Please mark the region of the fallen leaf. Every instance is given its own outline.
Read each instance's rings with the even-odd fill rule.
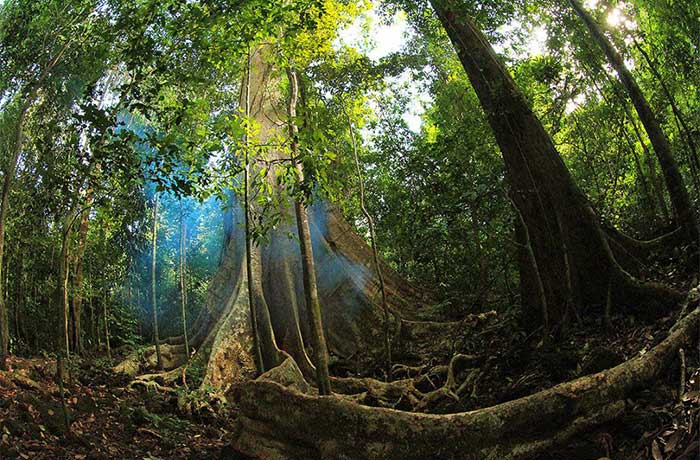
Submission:
[[[683,431],[676,431],[671,437],[666,444],[664,448],[664,452],[667,453],[674,451],[676,447],[683,437],[684,433]]]
[[[654,460],[663,460],[663,455],[658,443],[655,439],[652,443],[652,445],[651,449]]]

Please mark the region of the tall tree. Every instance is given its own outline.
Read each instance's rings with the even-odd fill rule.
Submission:
[[[156,273],[158,221],[158,209],[159,203],[158,194],[156,191],[154,194],[153,216],[152,229],[152,242],[151,273],[151,300],[154,335],[157,359],[157,367],[162,370],[163,364],[161,352],[158,324],[157,292]],[[105,296],[105,324],[106,324],[107,320],[106,314],[107,310]],[[105,332],[107,330],[107,326],[105,325]]]
[[[248,50],[241,104],[244,108],[245,122],[245,132],[243,142],[244,180],[244,206],[246,274],[248,299],[257,371],[263,372],[276,366],[283,360],[275,338],[268,305],[264,297],[262,280],[263,274],[261,248],[254,240],[252,190],[251,186],[253,169],[251,152],[255,152],[254,140],[250,139],[255,131],[253,104],[267,104],[266,98],[260,96],[260,85],[265,84],[267,76],[261,74],[263,62],[262,54],[264,46],[252,52]]]
[[[179,255],[179,269],[178,271],[179,277],[181,305],[181,316],[186,355],[189,359],[190,353],[187,326],[187,317],[186,313],[187,307],[187,281],[186,277],[187,265],[186,253],[187,247],[187,228],[184,214],[183,203],[180,199],[180,232]]]
[[[661,126],[655,114],[632,74],[625,64],[623,59],[612,43],[605,35],[601,27],[578,0],[569,0],[570,4],[587,28],[594,40],[604,52],[608,60],[617,73],[620,80],[626,89],[644,127],[658,159],[670,197],[676,219],[678,225],[683,228],[687,239],[696,242],[700,235],[695,214],[691,204],[687,189],[672,153],[670,143]]]
[[[613,287],[613,300],[619,304],[632,304],[641,309],[669,308],[669,302],[680,301],[681,294],[664,286],[641,282],[635,279],[619,265],[601,228],[598,217],[585,196],[576,185],[549,136],[484,35],[457,0],[433,0],[431,4],[456,49],[460,60],[479,98],[503,155],[512,201],[522,216],[539,273],[532,273],[533,263],[527,263],[526,255],[520,267],[522,297],[525,310],[541,322],[546,317],[541,313],[546,306],[548,322],[554,330],[565,328],[576,307],[592,304],[604,304],[609,282]],[[545,293],[545,306],[538,288],[538,274]]]
[[[73,341],[75,352],[82,355],[83,349],[83,339],[82,322],[83,284],[84,274],[83,272],[85,251],[86,247],[89,224],[89,215],[90,211],[89,206],[92,200],[92,194],[89,189],[86,194],[87,209],[83,210],[81,214],[80,223],[78,231],[78,239],[76,251],[74,257],[74,276],[72,304],[73,329]]]

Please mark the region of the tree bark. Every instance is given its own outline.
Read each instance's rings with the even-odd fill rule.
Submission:
[[[69,288],[70,240],[71,229],[75,218],[71,209],[67,215],[64,222],[61,234],[61,248],[59,260],[57,297],[61,320],[59,347],[60,352],[65,354],[67,358],[70,356],[70,308],[68,288]]]
[[[106,351],[108,360],[112,360],[111,351],[110,337],[109,322],[109,317],[108,294],[108,288],[105,286],[103,293],[103,312],[104,328]],[[156,346],[158,346],[158,341],[156,341]]]
[[[687,238],[693,242],[698,241],[699,232],[695,215],[684,182],[672,153],[669,141],[663,132],[659,122],[633,76],[625,64],[621,56],[593,18],[583,7],[578,0],[568,0],[572,7],[584,23],[595,41],[604,52],[610,63],[616,71],[630,98],[644,126],[659,162],[669,193],[678,225],[684,228]]]
[[[96,322],[95,308],[93,300],[92,289],[92,283],[88,279],[88,284],[90,287],[90,292],[87,297],[88,301],[88,307],[90,311],[90,333],[92,349],[96,349],[99,350],[100,342],[99,332],[99,328]]]
[[[246,130],[243,141],[244,149],[244,197],[246,264],[247,290],[251,324],[256,367],[260,373],[275,366],[277,348],[266,304],[262,303],[260,297],[262,272],[260,265],[260,252],[258,247],[254,247],[252,221],[250,145],[249,133],[252,129],[250,117],[251,113],[251,53],[249,49],[247,57],[243,106],[244,108]]]

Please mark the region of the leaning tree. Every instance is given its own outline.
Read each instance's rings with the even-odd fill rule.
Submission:
[[[671,145],[656,115],[633,75],[625,63],[623,58],[611,41],[605,34],[603,29],[578,0],[569,0],[570,5],[585,25],[594,40],[604,53],[627,92],[652,145],[663,175],[673,208],[676,223],[682,231],[682,235],[686,241],[696,242],[700,236],[694,210],[684,181],[672,152]]]
[[[554,330],[565,326],[568,318],[581,312],[584,306],[612,304],[630,306],[634,312],[644,315],[665,311],[681,299],[680,293],[661,284],[639,281],[623,269],[601,225],[600,219],[584,194],[576,185],[550,137],[478,27],[463,11],[463,7],[456,0],[433,0],[432,5],[446,31],[477,94],[499,145],[505,163],[510,196],[519,217],[519,239],[526,250],[521,251],[520,268],[523,308]]]

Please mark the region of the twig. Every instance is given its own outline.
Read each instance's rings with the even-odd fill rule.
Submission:
[[[147,434],[151,435],[156,438],[162,440],[163,436],[155,431],[147,428],[145,428],[141,427],[137,429],[138,432]]]
[[[686,369],[685,353],[683,347],[678,350],[680,366],[680,376],[678,392],[678,398],[679,402],[682,401],[683,397],[685,393]]]

